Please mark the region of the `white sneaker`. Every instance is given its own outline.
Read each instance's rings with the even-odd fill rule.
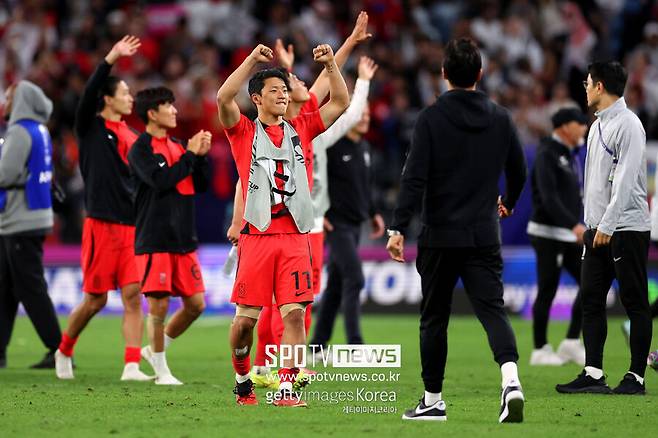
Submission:
[[[160,376],[156,376],[155,379],[155,384],[158,385],[183,385],[183,382],[182,382],[177,379],[171,374],[170,373],[168,374],[164,374]]]
[[[141,349],[141,356],[144,360],[148,362],[151,367],[154,368],[153,361],[153,354],[150,345],[147,345]]]
[[[540,349],[533,349],[530,360],[530,365],[535,366],[560,366],[564,364],[565,360],[563,359],[554,352],[550,344],[546,344]]]
[[[139,368],[139,363],[128,363],[125,365],[120,381],[148,381],[153,380],[156,376],[150,376],[143,373]]]
[[[74,379],[72,363],[72,358],[65,355],[58,349],[55,353],[55,364],[56,374],[57,378],[67,380]]]
[[[499,423],[505,423],[510,422],[515,423],[519,423],[523,421],[524,397],[520,383],[516,381],[512,381],[505,387],[504,387],[501,393],[501,408],[499,416]]]
[[[582,367],[586,365],[585,364],[586,356],[585,349],[580,339],[564,339],[560,344],[557,350],[557,354],[565,363],[570,361],[575,363]]]

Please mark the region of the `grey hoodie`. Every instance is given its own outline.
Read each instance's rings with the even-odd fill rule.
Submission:
[[[0,188],[24,185],[28,177],[27,163],[32,147],[30,134],[16,122],[25,119],[34,120],[43,124],[47,122],[52,112],[53,104],[39,87],[28,81],[20,81],[14,92],[10,117],[0,156]],[[7,189],[7,203],[4,211],[0,213],[0,235],[8,235],[20,233],[46,234],[53,225],[53,213],[51,208],[35,210],[29,210],[26,204],[24,189]]]

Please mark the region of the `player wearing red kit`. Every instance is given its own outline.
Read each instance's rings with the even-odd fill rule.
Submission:
[[[165,356],[165,350],[171,341],[181,335],[203,311],[205,307],[203,293],[205,289],[196,251],[198,243],[196,232],[194,194],[207,190],[209,169],[206,155],[210,148],[211,134],[201,130],[188,141],[187,147],[168,135],[167,131],[176,127],[176,111],[173,92],[165,87],[157,87],[140,91],[137,95],[137,113],[146,125],[146,132],[139,137],[127,156],[136,181],[136,227],[135,250],[142,291],[147,297],[149,307],[148,328],[150,344],[142,349],[142,356],[150,362],[156,373],[155,383],[161,385],[181,385],[180,381],[171,374]],[[168,311],[170,296],[179,296],[182,300],[182,306],[172,317],[165,328],[164,322]]]
[[[133,100],[126,82],[109,74],[113,65],[121,56],[132,56],[140,46],[139,38],[125,37],[116,43],[97,68],[87,83],[76,111],[75,130],[79,143],[81,172],[85,185],[85,202],[87,214],[83,228],[81,265],[83,272],[84,299],[71,313],[58,350],[55,355],[56,374],[59,379],[73,379],[72,358],[74,347],[78,337],[92,317],[104,307],[107,301],[107,291],[119,288],[124,306],[123,333],[126,343],[124,359],[125,365],[121,380],[147,380],[152,378],[139,371],[140,351],[143,328],[140,290],[133,249],[134,241],[134,231],[133,188],[127,160],[128,150],[139,135],[121,119],[132,112]]]
[[[338,117],[348,105],[349,99],[345,83],[336,65],[332,49],[327,44],[314,48],[314,59],[324,65],[329,78],[331,100],[318,111],[302,114],[288,122],[283,119],[289,103],[289,85],[287,75],[277,68],[258,71],[249,81],[249,94],[258,111],[258,118],[253,122],[240,113],[235,98],[244,82],[251,76],[253,68],[260,62],[269,62],[274,57],[271,48],[259,45],[224,83],[217,94],[220,120],[226,130],[241,181],[244,198],[244,225],[238,246],[239,262],[232,298],[237,307],[230,334],[233,363],[236,374],[236,392],[238,404],[256,404],[249,372],[253,331],[262,307],[272,305],[273,299],[281,312],[284,328],[281,345],[305,345],[304,310],[313,299],[310,247],[307,234],[313,226],[313,210],[310,193],[312,173],[312,157],[307,156],[310,142]],[[280,406],[305,406],[305,402],[292,394],[292,387],[297,371],[294,359],[285,361],[279,371],[281,393],[274,403]]]

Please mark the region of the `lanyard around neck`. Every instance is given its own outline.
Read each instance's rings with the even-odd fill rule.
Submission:
[[[599,140],[601,144],[604,149],[609,155],[613,157],[613,163],[616,164],[618,163],[618,157],[617,157],[612,149],[608,147],[603,138],[603,135],[601,125],[601,121],[599,120],[598,128],[599,136]]]

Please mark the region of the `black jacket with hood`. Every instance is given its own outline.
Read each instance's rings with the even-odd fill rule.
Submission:
[[[419,246],[432,247],[480,247],[500,244],[499,220],[497,215],[498,183],[503,171],[506,178],[506,195],[502,197],[504,205],[510,209],[514,207],[521,193],[527,174],[525,157],[514,126],[508,111],[493,102],[482,92],[457,89],[446,92],[419,114],[414,131],[412,142],[402,174],[400,193],[391,228],[405,234],[415,208],[422,202],[421,222],[422,228],[419,238]]]

